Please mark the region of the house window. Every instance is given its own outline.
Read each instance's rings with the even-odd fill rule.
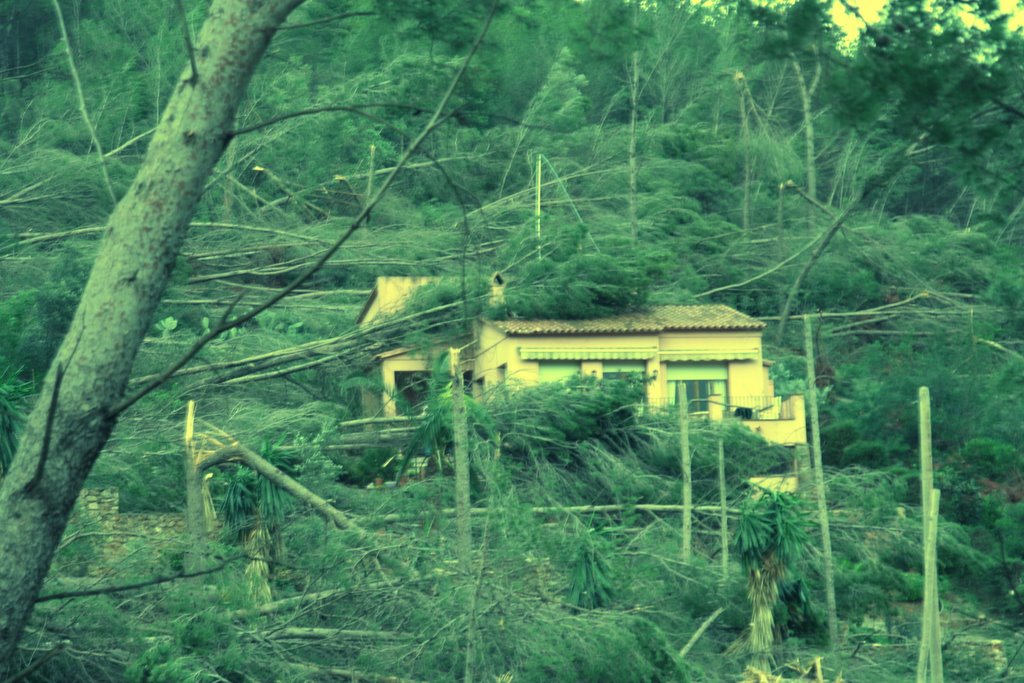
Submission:
[[[394,375],[395,379],[395,399],[398,415],[405,415],[415,414],[418,407],[428,398],[428,391],[429,373],[425,371],[396,371]]]
[[[504,384],[507,378],[507,364],[501,364],[497,369],[497,382],[499,385]]]
[[[726,382],[718,380],[668,380],[669,405],[678,405],[678,398],[684,386],[690,413],[709,413],[712,396],[717,404],[727,405]]]
[[[578,361],[539,361],[539,382],[555,382],[581,375],[581,363]]]
[[[620,380],[643,379],[646,371],[646,361],[605,361],[603,364],[602,375],[605,380]]]
[[[677,405],[684,388],[688,406],[688,413],[709,413],[712,397],[723,405],[728,403],[727,390],[728,367],[723,363],[711,363],[693,362],[691,363],[671,363],[667,365],[667,379],[668,401],[669,405]]]

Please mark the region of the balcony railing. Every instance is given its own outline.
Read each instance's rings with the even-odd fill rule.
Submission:
[[[784,398],[779,396],[740,396],[729,398],[729,412],[737,417],[750,420],[794,420],[793,402],[788,397]]]
[[[794,420],[794,408],[790,397],[770,396],[731,396],[726,403],[717,397],[706,399],[695,399],[691,401],[690,414],[695,417],[709,417],[716,418],[720,416],[737,417],[744,420]],[[649,401],[645,404],[649,409],[660,410],[676,410],[674,402],[670,403],[668,398],[654,401]]]

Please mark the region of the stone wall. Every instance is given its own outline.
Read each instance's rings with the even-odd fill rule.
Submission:
[[[169,554],[180,553],[184,542],[185,522],[183,513],[121,513],[119,507],[119,493],[117,488],[82,489],[72,515],[64,542],[68,548],[75,548],[71,570],[75,573],[101,574],[111,571],[128,558],[132,546],[143,548],[150,552],[134,554],[133,560],[157,563]],[[139,554],[148,556],[140,559]]]

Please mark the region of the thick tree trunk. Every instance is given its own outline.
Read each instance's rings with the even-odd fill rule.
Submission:
[[[187,67],[162,117],[138,175],[108,221],[100,249],[71,326],[44,383],[41,398],[30,417],[11,470],[0,488],[0,675],[11,658],[83,482],[115,424],[133,363],[166,285],[208,176],[229,141],[237,106],[275,30],[302,0],[214,0],[194,49],[198,74]]]

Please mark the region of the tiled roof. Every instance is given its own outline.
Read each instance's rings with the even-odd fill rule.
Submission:
[[[763,329],[765,324],[732,308],[722,305],[662,305],[651,307],[644,311],[609,317],[585,320],[513,320],[493,321],[494,325],[508,334],[514,335],[549,334],[560,335],[626,333],[648,333],[668,331],[755,330]]]

